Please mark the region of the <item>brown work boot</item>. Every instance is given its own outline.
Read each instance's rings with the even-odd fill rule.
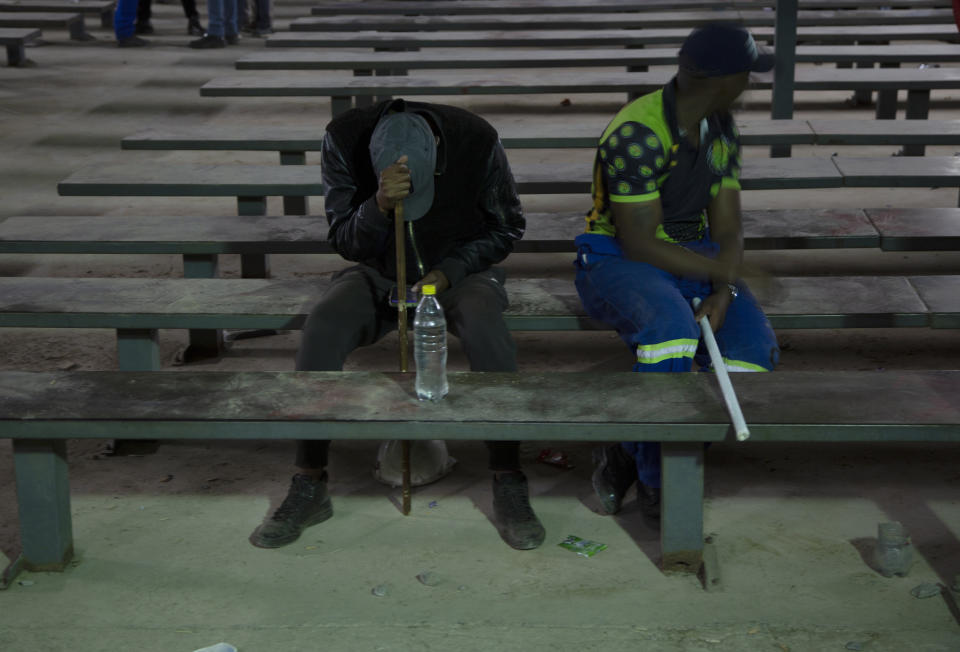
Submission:
[[[545,530],[530,506],[528,484],[525,476],[520,470],[493,475],[493,506],[496,526],[502,539],[514,549],[525,550],[537,548],[544,542]]]
[[[325,472],[319,480],[307,474],[297,474],[293,476],[288,494],[281,505],[270,518],[265,521],[252,533],[249,540],[254,546],[262,548],[278,548],[289,544],[298,539],[304,529],[329,519],[333,515],[332,504],[326,489],[327,476]]]

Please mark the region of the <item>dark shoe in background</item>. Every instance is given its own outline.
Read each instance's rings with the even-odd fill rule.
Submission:
[[[275,32],[274,28],[268,27],[267,28],[255,29],[250,32],[252,36],[260,38],[264,38],[269,35]]]
[[[278,548],[289,544],[298,539],[305,528],[322,522],[330,518],[333,513],[332,504],[326,489],[327,476],[325,472],[320,480],[306,474],[297,474],[293,476],[288,494],[276,512],[252,533],[249,540],[254,546],[262,548]]]
[[[153,34],[155,31],[151,23],[147,23],[143,24],[135,24],[135,34],[142,34],[144,35]]]
[[[493,508],[496,526],[502,539],[513,548],[521,550],[535,549],[544,542],[545,530],[530,506],[528,485],[525,475],[518,471],[493,476]]]
[[[196,36],[201,36],[205,35],[206,31],[204,27],[200,23],[198,18],[195,17],[188,20],[187,35]]]
[[[226,34],[224,38],[227,45],[237,45],[240,39],[239,34]]]
[[[131,36],[117,41],[117,45],[122,48],[141,47],[146,46],[150,44],[150,41],[139,37],[135,35]]]
[[[616,514],[620,510],[624,496],[632,485],[637,481],[637,473],[636,464],[630,455],[625,452],[618,443],[604,448],[598,448],[593,451],[593,460],[596,466],[592,478],[592,484],[599,499],[603,510],[608,514]]]
[[[642,483],[638,483],[637,488],[638,500],[641,512],[645,518],[652,522],[659,523],[661,512],[661,489],[647,486]]]
[[[215,36],[206,33],[202,38],[190,42],[189,47],[196,49],[204,49],[223,48],[227,45],[223,38]]]

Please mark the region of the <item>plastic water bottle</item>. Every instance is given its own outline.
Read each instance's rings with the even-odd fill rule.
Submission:
[[[913,560],[913,550],[907,532],[900,522],[887,522],[878,524],[878,536],[873,558],[874,564],[879,572],[886,577],[891,577],[895,575],[904,576],[908,573]]]
[[[414,339],[414,354],[416,369],[416,377],[415,388],[419,400],[440,401],[449,391],[446,372],[447,352],[446,322],[442,308],[436,298],[436,289],[434,285],[423,285],[422,290],[422,297],[417,307],[413,323]]]

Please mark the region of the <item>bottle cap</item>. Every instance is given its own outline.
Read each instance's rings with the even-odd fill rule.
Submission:
[[[427,285],[423,285],[421,289],[422,294],[428,296],[436,294],[436,289],[435,285],[429,284]]]

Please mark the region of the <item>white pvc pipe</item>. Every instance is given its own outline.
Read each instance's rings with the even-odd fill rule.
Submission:
[[[732,424],[738,441],[743,441],[749,438],[750,433],[744,418],[727,370],[718,346],[708,317],[704,316],[699,321],[703,334],[703,338],[708,350]],[[692,302],[694,310],[698,308],[701,302],[700,298],[694,298]]]

